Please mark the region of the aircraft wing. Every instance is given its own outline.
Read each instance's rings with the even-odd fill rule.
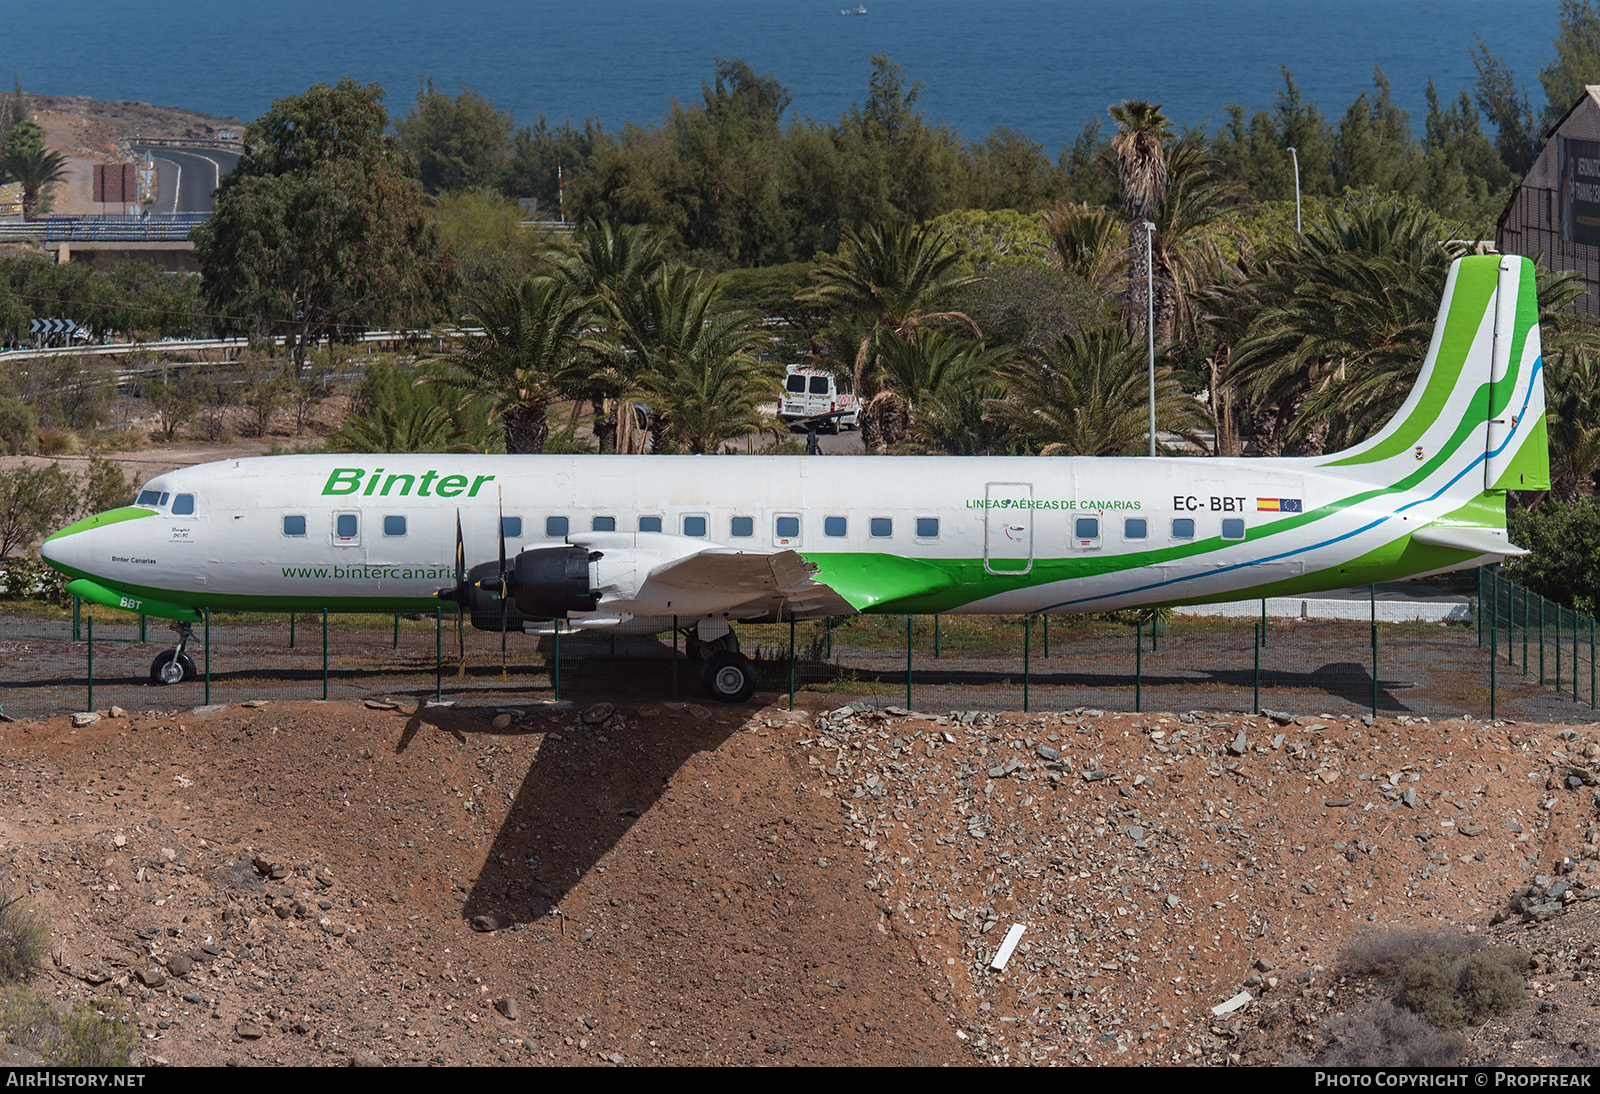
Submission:
[[[770,554],[748,552],[718,546],[666,562],[650,570],[643,588],[676,589],[702,597],[727,596],[731,607],[749,609],[759,605],[771,605],[772,615],[808,618],[855,612],[853,605],[829,586],[814,579],[815,568],[792,549]]]

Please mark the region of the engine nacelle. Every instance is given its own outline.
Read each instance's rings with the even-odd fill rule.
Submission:
[[[601,555],[577,545],[522,551],[515,557],[512,578],[513,599],[518,613],[529,619],[564,619],[571,613],[586,613],[594,611],[601,595],[590,583],[590,564]]]

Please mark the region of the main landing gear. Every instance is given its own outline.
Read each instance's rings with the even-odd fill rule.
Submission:
[[[709,697],[726,703],[744,703],[753,696],[757,684],[755,667],[749,658],[740,653],[737,637],[726,623],[718,620],[706,620],[686,631],[686,655],[691,664],[701,665],[701,685]]]
[[[150,678],[152,683],[163,686],[175,684],[198,676],[194,662],[184,651],[193,637],[193,625],[187,622],[173,623],[173,629],[178,635],[178,645],[157,655],[151,665]]]

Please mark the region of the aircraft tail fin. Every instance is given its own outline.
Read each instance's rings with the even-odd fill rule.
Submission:
[[[1533,263],[1524,257],[1487,255],[1458,258],[1450,270],[1428,355],[1410,394],[1393,419],[1377,434],[1355,447],[1318,459],[1319,466],[1408,491],[1435,485],[1441,493],[1471,498],[1488,491],[1549,489],[1550,481],[1542,359]]]

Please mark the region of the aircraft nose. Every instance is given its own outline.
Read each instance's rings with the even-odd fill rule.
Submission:
[[[59,571],[75,576],[83,574],[90,555],[91,541],[96,534],[91,522],[81,521],[48,537],[40,546],[40,554],[46,563]]]

